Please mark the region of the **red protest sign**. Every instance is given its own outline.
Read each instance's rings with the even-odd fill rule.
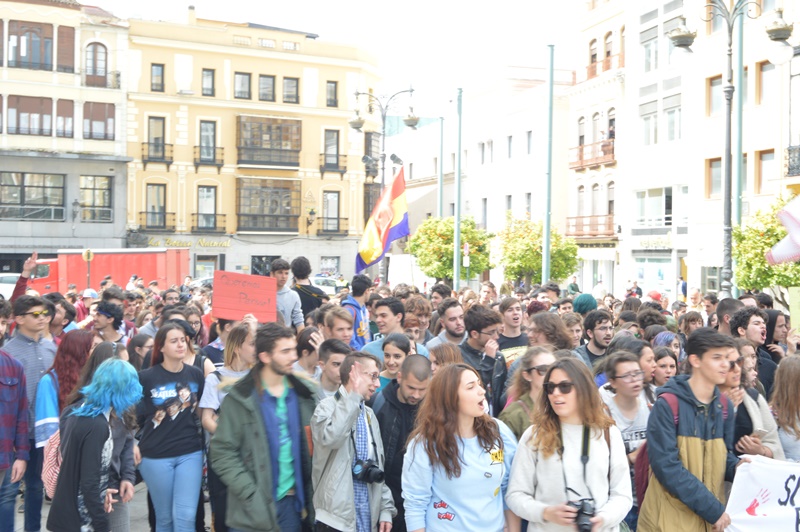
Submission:
[[[214,271],[213,304],[212,315],[218,319],[241,320],[245,314],[252,313],[260,323],[273,322],[277,321],[276,278],[223,271]]]

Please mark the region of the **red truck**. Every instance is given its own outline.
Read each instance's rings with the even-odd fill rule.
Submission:
[[[59,249],[57,259],[38,259],[34,277],[28,285],[40,293],[54,292],[67,293],[69,283],[75,283],[81,291],[88,286],[97,290],[102,279],[107,275],[111,275],[116,285],[124,287],[133,274],[142,278],[146,284],[155,279],[161,291],[172,285],[180,285],[189,273],[190,265],[189,248],[125,248],[123,249],[94,249],[90,250],[76,249]],[[91,261],[87,262],[84,256],[91,257]]]

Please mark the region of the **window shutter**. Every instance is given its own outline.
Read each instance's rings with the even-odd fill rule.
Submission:
[[[58,48],[57,55],[57,70],[61,72],[66,72],[70,73],[74,72],[74,57],[75,53],[74,46],[74,41],[75,31],[73,27],[67,26],[60,26],[58,29],[58,39],[57,44]]]

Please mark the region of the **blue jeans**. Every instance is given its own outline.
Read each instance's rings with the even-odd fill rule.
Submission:
[[[276,502],[276,508],[278,524],[278,529],[282,532],[301,532],[302,526],[300,515],[296,509],[297,497],[289,495]],[[245,532],[239,529],[230,528],[228,532]]]
[[[198,502],[198,496],[202,479],[202,450],[193,453],[170,458],[155,459],[143,457],[139,469],[151,495],[156,515],[156,532],[195,532],[195,518]]]
[[[41,476],[44,448],[35,448],[35,441],[30,439],[30,457],[24,477],[25,484],[24,499],[24,531],[29,532],[39,532],[41,528],[41,515],[44,493],[44,489]],[[0,532],[14,532],[14,521],[16,513],[15,505],[20,483],[10,483],[10,471],[6,475],[0,487]]]

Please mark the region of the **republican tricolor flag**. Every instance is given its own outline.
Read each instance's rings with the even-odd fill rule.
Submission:
[[[358,273],[381,260],[393,241],[410,234],[408,219],[408,208],[405,193],[405,182],[402,166],[391,186],[384,190],[366,225],[362,239],[359,245],[356,261],[356,272]]]

